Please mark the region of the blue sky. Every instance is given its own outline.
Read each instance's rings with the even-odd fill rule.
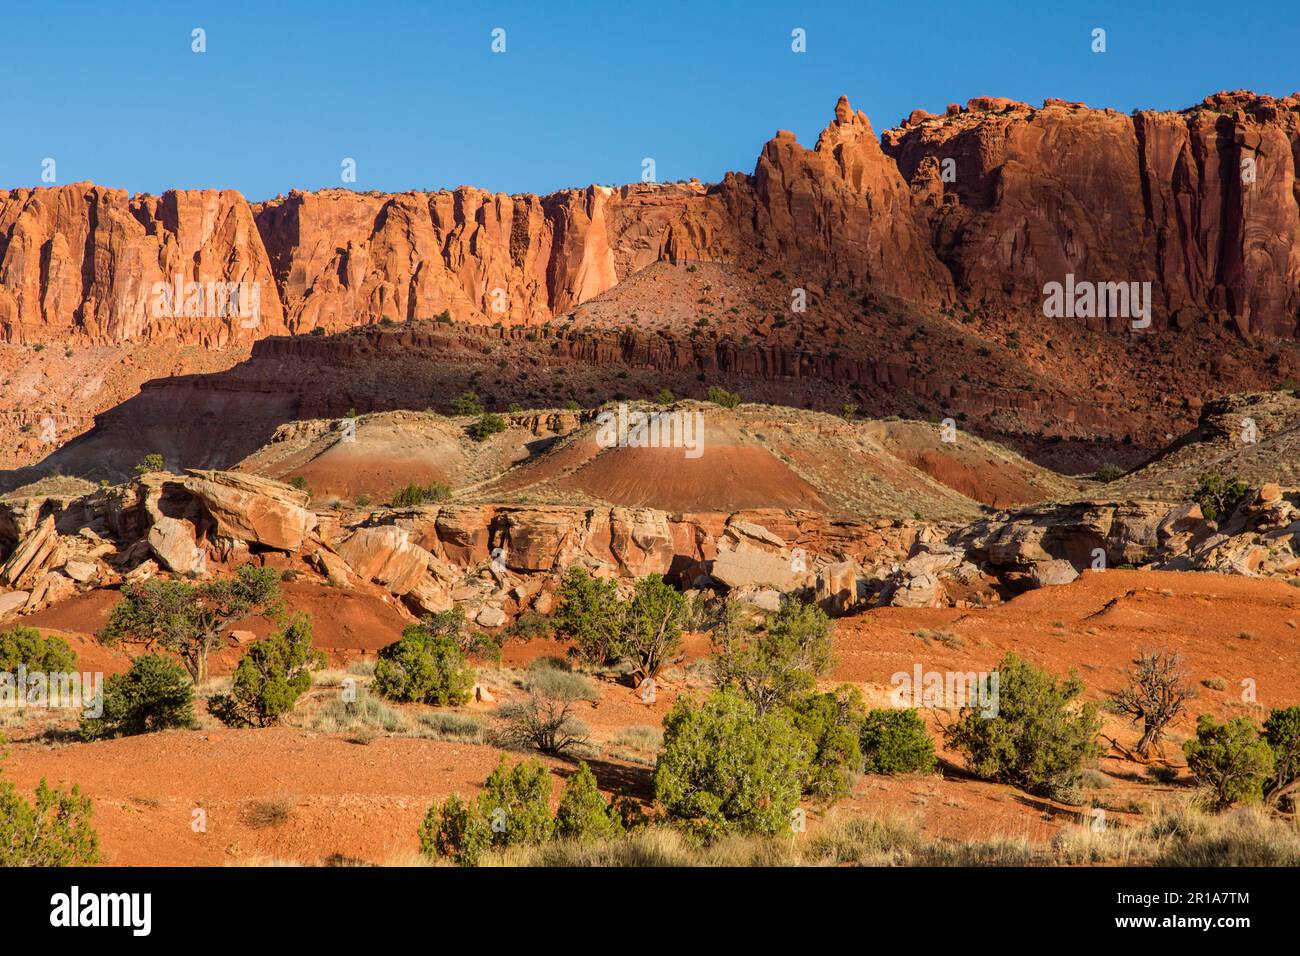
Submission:
[[[474,185],[500,191],[545,193],[562,187],[637,180],[643,157],[655,158],[658,179],[718,179],[727,170],[750,171],[762,143],[783,127],[811,146],[842,92],[869,115],[878,133],[918,107],[935,111],[977,95],[1008,96],[1036,103],[1052,95],[1118,109],[1182,108],[1221,88],[1250,88],[1280,96],[1300,89],[1300,5],[1293,1],[1240,4],[1229,18],[1222,3],[1182,3],[948,2],[573,2],[569,0],[384,2],[377,0],[287,2],[18,2],[5,0],[0,15],[0,58],[6,77],[4,132],[0,136],[0,188],[39,185],[43,158],[56,159],[58,183],[90,180],[136,192],[205,187],[236,188],[252,199],[340,184],[340,162],[347,156],[357,160],[356,188],[390,191]],[[1090,51],[1092,28],[1107,29],[1107,53]],[[191,29],[206,29],[207,53],[191,53]],[[791,29],[807,31],[807,53],[791,53]],[[492,54],[490,32],[506,29],[506,54]]]

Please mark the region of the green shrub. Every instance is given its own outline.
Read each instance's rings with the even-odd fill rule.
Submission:
[[[1265,783],[1274,771],[1274,755],[1268,743],[1260,738],[1254,724],[1247,717],[1237,717],[1222,724],[1217,723],[1210,714],[1202,714],[1198,719],[1196,737],[1182,744],[1189,768],[1206,789],[1212,809],[1221,810],[1238,803],[1254,803],[1262,800]]]
[[[299,697],[311,687],[311,671],[325,666],[325,654],[313,648],[311,619],[305,614],[298,614],[283,629],[250,647],[234,670],[231,694],[214,697],[209,702],[209,711],[228,725],[265,727],[276,723],[295,706]]]
[[[160,655],[150,654],[136,659],[127,673],[110,676],[105,683],[103,693],[103,711],[101,716],[83,718],[80,727],[81,736],[87,740],[140,734],[174,728],[191,728],[197,725],[193,707],[193,688],[182,666]]]
[[[477,395],[471,391],[466,391],[452,401],[451,406],[453,413],[458,416],[477,416],[483,414],[484,409]]]
[[[727,408],[736,408],[741,402],[741,397],[738,393],[734,393],[717,386],[710,386],[707,390],[706,396],[708,401]]]
[[[76,658],[66,641],[56,635],[42,636],[38,629],[17,625],[0,633],[0,672],[16,672],[20,666],[25,666],[29,672],[58,673],[69,673],[75,670]]]
[[[436,483],[426,486],[422,486],[412,483],[395,493],[392,499],[392,506],[397,507],[415,507],[428,502],[441,502],[450,498],[452,492],[450,486],[444,483]]]
[[[245,564],[238,569],[235,578],[219,578],[196,585],[180,580],[151,579],[125,588],[122,599],[113,608],[107,623],[98,636],[103,642],[110,643],[126,638],[154,642],[178,654],[196,684],[207,678],[208,655],[223,643],[222,633],[233,623],[256,613],[277,618],[283,611],[279,587],[280,575],[274,568]]]
[[[612,659],[622,629],[625,607],[619,597],[615,581],[593,577],[585,568],[574,566],[568,570],[558,593],[561,603],[552,620],[556,639],[572,641],[579,654],[593,664],[603,664]]]
[[[812,690],[818,677],[828,672],[833,664],[834,641],[829,619],[818,606],[792,599],[783,599],[779,611],[766,617],[758,629],[749,622],[747,608],[730,601],[712,634],[714,678],[720,687],[732,687],[752,702],[760,713],[782,704],[788,704]]]
[[[933,741],[917,709],[886,708],[870,710],[862,726],[860,740],[864,772],[874,774],[931,773],[936,763]]]
[[[436,803],[428,810],[420,829],[421,851],[429,856],[442,856],[467,866],[475,866],[486,848],[535,845],[550,839],[554,826],[548,805],[552,787],[549,771],[536,760],[525,760],[510,768],[504,753],[475,801],[471,805],[454,794],[440,805]]]
[[[452,794],[441,804],[435,803],[428,810],[419,830],[421,852],[431,858],[442,857],[453,860],[461,866],[476,866],[482,855],[492,844],[491,822],[479,813],[477,805],[465,801],[457,794]]]
[[[528,610],[519,615],[502,633],[503,638],[512,638],[522,640],[528,640],[536,638],[551,638],[554,634],[554,628],[549,618],[535,610]]]
[[[469,428],[469,434],[476,442],[482,442],[492,435],[504,431],[508,427],[506,421],[501,415],[494,413],[488,413],[480,416]]]
[[[634,666],[634,676],[640,679],[655,678],[663,666],[679,655],[682,644],[682,632],[688,616],[687,603],[682,593],[666,583],[661,574],[651,574],[639,579],[636,583],[633,597],[623,617],[623,626],[614,648],[616,656],[630,660]]]
[[[592,842],[610,839],[623,832],[622,820],[607,803],[599,791],[595,777],[586,763],[582,761],[567,781],[555,817],[555,829],[554,834],[557,838],[586,842]]]
[[[1216,469],[1211,469],[1199,476],[1197,487],[1192,495],[1192,500],[1199,504],[1205,518],[1212,521],[1225,520],[1229,518],[1250,490],[1239,476],[1224,479]]]
[[[998,709],[995,716],[987,716],[979,709],[963,706],[959,720],[944,732],[948,744],[964,755],[971,770],[980,778],[1011,784],[1029,792],[1068,801],[1075,799],[1082,769],[1099,752],[1096,740],[1101,722],[1094,705],[1088,704],[1076,709],[1071,704],[1082,694],[1083,684],[1074,674],[1062,682],[1009,651],[998,665]]]
[[[463,704],[469,699],[474,679],[473,671],[467,664],[452,624],[448,624],[440,615],[404,629],[400,640],[383,648],[379,653],[375,668],[374,685],[376,692],[389,699],[407,702],[421,702],[438,706]]]
[[[1267,783],[1267,794],[1271,801],[1286,796],[1294,803],[1294,792],[1300,784],[1300,705],[1286,708],[1273,709],[1263,725],[1263,738],[1272,751],[1274,759],[1273,773]]]
[[[49,787],[45,779],[40,780],[35,792],[33,803],[29,803],[8,780],[0,779],[0,867],[61,867],[90,865],[99,862],[98,836],[90,824],[92,813],[91,801],[81,793],[75,784],[69,792]]]
[[[671,405],[676,401],[676,397],[672,391],[666,388],[662,388],[657,394],[654,399],[655,403],[661,406],[667,406]]]
[[[134,468],[134,474],[141,475],[164,471],[165,467],[163,456],[157,453],[149,453]]]
[[[502,754],[495,770],[486,779],[478,801],[489,817],[499,810],[504,810],[504,822],[498,817],[497,826],[493,827],[493,847],[514,847],[543,842],[550,839],[552,826],[551,815],[551,772],[538,760],[523,760],[513,766],[508,765],[506,754]]]
[[[1112,482],[1124,476],[1126,472],[1123,468],[1112,463],[1102,463],[1091,476],[1093,480],[1104,483]]]
[[[802,790],[802,780],[810,759],[810,741],[797,730],[789,713],[782,708],[760,715],[746,698],[732,691],[717,691],[700,702],[682,695],[665,719],[664,745],[653,775],[656,796],[668,815],[708,839],[732,832],[777,833],[788,829]]]
[[[802,790],[804,794],[827,802],[849,795],[863,763],[859,737],[864,717],[864,708],[861,696],[855,687],[845,686],[833,692],[811,694],[797,701],[792,707],[796,729],[807,738],[811,749],[808,765],[803,777]]]
[[[295,489],[301,491],[306,492],[310,497],[311,493],[307,479],[301,475],[295,475],[289,479],[288,484]]]

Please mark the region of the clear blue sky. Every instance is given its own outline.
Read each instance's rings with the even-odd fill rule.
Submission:
[[[39,185],[43,158],[56,158],[59,183],[86,180],[155,194],[171,187],[234,187],[252,199],[340,184],[340,160],[357,160],[357,189],[430,189],[469,184],[512,193],[637,180],[643,156],[655,157],[659,179],[717,179],[727,170],[751,171],[761,143],[783,127],[811,146],[842,92],[869,115],[878,133],[918,107],[934,111],[977,95],[1002,95],[1037,103],[1052,95],[1118,109],[1182,108],[1221,88],[1247,88],[1278,95],[1300,90],[1300,5],[1294,0],[1225,4],[1221,2],[945,2],[740,2],[621,0],[617,3],[336,0],[0,2],[0,60],[6,78],[0,152],[0,188]],[[1108,52],[1091,53],[1090,31],[1106,28]],[[490,52],[490,30],[506,29],[507,53]],[[207,30],[207,53],[191,53],[192,28]],[[807,53],[790,52],[794,27],[807,30]]]

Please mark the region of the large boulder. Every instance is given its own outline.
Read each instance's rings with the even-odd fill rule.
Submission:
[[[30,592],[22,590],[0,593],[0,619],[25,607],[31,596]]]
[[[665,574],[671,566],[674,554],[673,535],[665,512],[647,509],[612,508],[609,513],[608,550],[625,574],[637,578],[653,573]]]
[[[204,555],[196,543],[193,526],[188,522],[161,515],[149,530],[147,540],[151,551],[162,567],[175,573],[184,574],[200,570],[204,563]]]
[[[0,585],[19,588],[29,588],[49,569],[62,563],[61,548],[53,515],[47,515],[32,532],[22,539],[14,551],[0,568]]]
[[[507,514],[508,538],[504,561],[510,569],[522,572],[549,571],[561,567],[570,562],[579,549],[581,540],[585,533],[583,512],[572,509],[530,509]]]
[[[359,528],[341,542],[337,549],[338,554],[360,578],[380,584],[395,595],[403,595],[415,588],[428,573],[433,556],[412,541],[409,530],[393,525]]]
[[[829,615],[835,616],[848,613],[857,602],[857,566],[852,560],[829,564],[822,568],[818,575],[816,596],[817,602]]]
[[[218,535],[285,551],[296,551],[317,526],[317,516],[307,508],[308,495],[281,483],[249,474],[195,469],[184,481],[184,487],[200,502],[216,524]]]
[[[713,578],[730,588],[749,587],[769,587],[785,593],[813,584],[815,580],[805,555],[801,552],[787,548],[784,541],[764,528],[745,522],[734,522],[728,525],[718,543],[717,550],[710,572]]]

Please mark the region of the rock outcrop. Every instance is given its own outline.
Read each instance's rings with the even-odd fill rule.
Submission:
[[[1131,115],[1050,99],[1040,110],[1012,101],[977,97],[956,114],[914,121],[884,134],[884,151],[896,160],[929,222],[935,251],[968,299],[1040,308],[1045,282],[1063,282],[1067,274],[1092,282],[1152,282],[1154,328],[1178,326],[1211,314],[1252,334],[1293,339],[1300,330],[1300,190],[1296,160],[1300,153],[1300,94],[1278,99],[1239,91],[1218,93],[1182,112],[1138,111]],[[1124,328],[1127,317],[1087,318],[1090,327]]]
[[[1185,325],[1210,314],[1246,333],[1295,338],[1300,310],[1300,94],[1278,99],[1239,91],[1215,94],[1188,111],[1124,114],[1051,99],[1040,109],[998,97],[978,97],[939,116],[919,111],[878,141],[866,117],[843,98],[811,151],[782,130],[765,145],[752,174],[730,173],[720,184],[642,184],[569,190],[547,196],[494,194],[474,188],[384,195],[332,189],[251,203],[233,191],[182,190],[149,197],[83,183],[0,193],[0,339],[16,342],[83,340],[108,344],[163,337],[213,347],[244,345],[261,337],[439,315],[486,324],[536,325],[591,300],[655,261],[709,260],[775,264],[801,288],[833,283],[935,309],[957,302],[1038,309],[1044,284],[1071,273],[1084,280],[1153,283],[1155,328]],[[258,316],[209,314],[159,313],[156,287],[178,282],[256,287]]]

